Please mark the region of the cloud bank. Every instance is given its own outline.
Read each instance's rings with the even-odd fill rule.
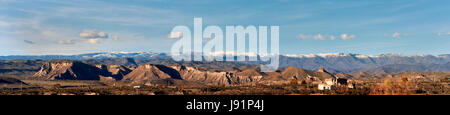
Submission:
[[[326,34],[324,35],[319,33],[319,34],[314,35],[310,35],[300,34],[296,37],[302,39],[307,39],[322,40],[335,40],[337,39],[336,35],[330,35]],[[356,35],[345,34],[341,34],[340,36],[342,40],[347,40],[352,39],[356,37]]]

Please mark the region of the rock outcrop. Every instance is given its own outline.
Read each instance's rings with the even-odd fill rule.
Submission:
[[[94,66],[77,61],[71,61],[66,60],[62,61],[54,61],[46,62],[37,73],[35,73],[32,77],[39,78],[50,80],[55,80],[59,79],[64,80],[100,80],[99,76],[101,72],[100,69]]]
[[[310,81],[315,81],[329,79],[334,79],[335,77],[331,74],[327,72],[323,69],[316,72],[299,68],[293,66],[289,66],[289,67],[285,69],[285,70],[281,72],[281,77],[286,80],[292,79]]]
[[[118,65],[106,65],[102,64],[96,65],[92,65],[84,63],[77,61],[64,60],[62,61],[51,61],[47,62],[42,65],[40,70],[33,75],[33,77],[38,79],[53,80],[100,80],[101,77],[110,77],[114,79],[115,80],[121,80],[123,76],[131,72],[131,70],[124,66]]]
[[[123,77],[132,71],[130,68],[120,65],[113,65],[103,64],[99,64],[95,66],[100,69],[101,73],[99,74],[103,76],[101,77],[110,77],[116,79],[114,80],[119,80],[123,79]]]
[[[130,73],[125,76],[124,75],[123,81],[128,81],[132,83],[130,84],[144,85],[153,84],[152,81],[163,79],[181,79],[181,78],[178,72],[172,68],[166,67],[168,66],[153,64],[144,64],[142,65],[141,65],[135,69]]]
[[[317,72],[324,72],[329,73],[326,71],[325,70],[323,67],[320,67]]]
[[[262,74],[259,73],[254,70],[249,70],[237,73],[233,72],[220,72],[204,70],[200,69],[197,67],[188,66],[180,65],[168,65],[170,66],[151,64],[144,64],[135,69],[134,71],[124,77],[123,81],[127,81],[133,84],[146,85],[150,85],[156,83],[153,81],[160,81],[166,79],[172,79],[181,80],[187,82],[193,82],[206,85],[228,85],[245,84],[260,80],[262,78]]]
[[[245,84],[257,81],[260,81],[265,74],[261,72],[259,71],[261,70],[255,69],[248,69],[237,73],[236,76],[233,81],[236,81],[237,84]]]

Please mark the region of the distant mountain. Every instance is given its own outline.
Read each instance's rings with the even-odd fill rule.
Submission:
[[[413,65],[425,68],[429,65],[436,64],[445,64],[450,62],[450,54],[438,55],[439,56],[431,55],[414,55],[408,56],[396,54],[385,54],[374,56],[363,55],[359,54],[341,53],[330,53],[328,54],[290,54],[280,55],[280,67],[285,68],[291,66],[312,70],[316,70],[323,67],[330,72],[335,73],[341,72],[346,73],[357,73],[361,71],[369,71],[368,69],[378,68],[384,66],[389,65],[392,67],[397,67],[396,71],[389,70],[392,72],[402,72],[404,65]],[[262,64],[262,62],[221,62],[217,61],[213,62],[193,62],[189,61],[179,62],[172,60],[169,54],[161,53],[142,52],[138,53],[124,52],[113,52],[111,53],[94,53],[74,55],[53,55],[31,56],[0,56],[0,60],[17,60],[15,59],[25,60],[80,60],[86,63],[99,64],[115,64],[127,66],[132,66],[136,67],[141,64],[150,63],[168,65],[172,64],[193,65],[197,66],[202,65],[208,67],[218,66],[215,68],[238,68],[247,65],[253,65]],[[447,70],[445,69],[439,69],[435,69],[435,71]]]
[[[75,55],[41,55],[35,56],[37,55],[16,55],[4,56],[0,56],[0,60],[78,60],[97,59],[118,58],[126,58],[145,59],[166,59],[171,58],[164,53],[141,52],[137,53],[127,52],[105,52],[103,53],[91,53]]]
[[[82,62],[93,64],[110,64],[119,65],[130,66],[137,67],[138,65],[138,63],[136,61],[140,59],[128,58],[106,58],[104,59],[94,59],[82,60]]]
[[[294,66],[302,68],[315,70],[321,67],[323,67],[331,72],[355,73],[366,70],[366,69],[379,67],[387,65],[395,65],[400,64],[417,65],[440,64],[445,64],[450,62],[450,54],[436,56],[430,55],[419,55],[407,56],[395,54],[386,54],[375,56],[370,56],[355,54],[333,53],[335,54],[321,54],[299,55],[284,55],[280,57],[280,67]]]
[[[450,61],[449,63],[443,64],[414,64],[416,65],[408,64],[401,64],[385,65],[380,67],[372,68],[365,70],[365,72],[372,73],[390,73],[409,72],[450,72]]]
[[[39,70],[42,65],[44,62],[45,61],[29,60],[1,60],[0,63],[0,76],[11,77],[20,78],[24,78],[28,77],[32,75]]]

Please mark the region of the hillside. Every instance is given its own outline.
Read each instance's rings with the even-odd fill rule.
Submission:
[[[51,61],[47,62],[42,65],[40,70],[35,73],[35,74],[31,77],[35,79],[54,80],[99,80],[104,77],[109,77],[113,79],[114,80],[120,80],[124,77],[123,76],[131,72],[131,69],[128,68],[124,66],[118,65],[106,65],[102,64],[94,65],[88,64],[78,61],[65,60],[62,60],[58,61]]]

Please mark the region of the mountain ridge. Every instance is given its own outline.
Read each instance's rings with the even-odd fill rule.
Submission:
[[[20,59],[29,60],[54,60],[63,59],[67,60],[67,59],[71,60],[86,59],[93,59],[116,58],[127,58],[148,59],[159,58],[161,59],[166,58],[170,58],[171,54],[167,53],[140,52],[99,52],[95,53],[88,53],[68,55],[6,55],[0,56],[0,60],[22,60]],[[391,53],[375,55],[368,55],[352,53],[311,53],[309,54],[280,54],[280,56],[291,57],[301,57],[305,58],[320,57],[332,57],[353,56],[359,58],[373,58],[390,56],[409,57],[424,57],[428,56],[439,57],[450,58],[450,54],[442,54],[436,55],[426,54],[410,55],[406,55]],[[249,54],[247,55],[243,53],[237,53],[237,55],[254,56],[254,54]],[[216,53],[211,53],[211,55],[214,55],[218,53]],[[263,56],[261,55],[256,55],[259,56]]]
[[[388,65],[415,65],[424,67],[433,64],[445,64],[450,62],[450,54],[432,55],[412,55],[390,54],[383,54],[375,56],[347,53],[327,53],[323,54],[280,54],[279,67],[284,68],[291,66],[312,70],[316,70],[323,67],[330,72],[335,73],[357,73],[361,71],[366,71],[372,68],[376,68]],[[111,52],[109,53],[93,53],[74,55],[66,55],[20,56],[0,56],[0,60],[13,60],[17,59],[28,60],[79,60],[85,62],[92,63],[113,64],[138,67],[140,64],[149,63],[166,64],[164,65],[177,64],[185,64],[187,63],[195,65],[199,63],[208,64],[213,67],[215,63],[220,61],[205,63],[207,62],[187,61],[181,62],[172,60],[169,54],[163,53],[141,52],[136,53],[130,52]],[[248,61],[246,62],[225,62],[236,66],[234,67],[239,67],[243,65],[254,65],[263,64],[266,62]],[[395,72],[404,72],[402,71],[392,71]],[[438,69],[441,70],[448,70],[446,69]],[[441,72],[440,70],[435,72]],[[404,70],[400,68],[399,70]],[[404,66],[396,66],[400,67]]]

